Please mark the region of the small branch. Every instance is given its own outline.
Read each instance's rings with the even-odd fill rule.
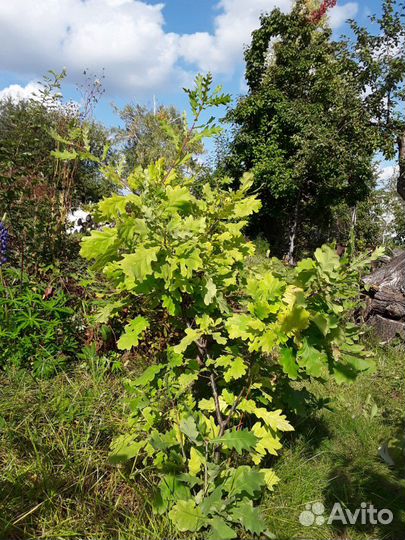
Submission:
[[[223,419],[222,414],[220,408],[219,397],[214,374],[212,371],[209,371],[209,379],[215,404],[217,420],[221,429],[223,425]],[[201,339],[196,342],[198,350],[197,361],[201,367],[205,367],[205,361],[207,354],[207,342],[205,339]]]
[[[220,436],[222,436],[226,428],[231,420],[234,413],[244,397],[249,393],[252,378],[251,377],[251,372],[249,375],[249,380],[247,386],[243,387],[234,403],[229,412],[227,417],[223,422],[221,426]]]
[[[215,380],[214,375],[213,373],[210,373],[209,380],[210,378],[210,383],[215,403],[217,419],[220,427],[220,436],[223,432],[224,428],[224,423],[222,415],[220,408],[219,398]]]

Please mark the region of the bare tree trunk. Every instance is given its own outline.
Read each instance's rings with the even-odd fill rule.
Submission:
[[[405,200],[405,132],[398,138],[399,160],[399,175],[397,183],[397,191],[403,200]]]
[[[289,263],[290,264],[294,264],[294,260],[295,244],[296,237],[298,224],[299,204],[299,199],[298,199],[295,206],[294,213],[294,220],[290,229],[290,234],[289,238],[290,242],[289,245],[289,249],[287,259]]]

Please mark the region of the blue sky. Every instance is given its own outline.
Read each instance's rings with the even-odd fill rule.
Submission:
[[[98,76],[104,67],[106,95],[96,114],[107,123],[114,121],[108,107],[111,100],[120,104],[128,101],[151,103],[154,95],[160,103],[173,103],[183,109],[186,104],[180,88],[191,83],[196,72],[209,70],[214,73],[215,81],[235,97],[243,91],[243,48],[249,41],[251,31],[257,27],[260,13],[276,6],[288,11],[292,0],[169,0],[162,2],[155,0],[15,0],[0,3],[0,32],[3,38],[0,53],[0,95],[11,92],[29,93],[35,84],[48,69],[60,70],[65,66],[69,74],[69,82],[65,88],[66,96],[76,98],[75,85],[83,82],[82,72],[85,67]],[[379,0],[368,0],[361,2],[340,0],[331,14],[331,22],[337,35],[345,30],[344,19],[354,17],[362,24],[367,22],[366,15],[379,9]]]
[[[96,110],[96,117],[110,126],[119,121],[112,111],[111,102],[121,105],[130,101],[152,105],[154,96],[158,103],[173,104],[183,111],[188,104],[181,88],[190,85],[196,73],[211,71],[217,84],[222,84],[225,90],[235,98],[244,91],[243,47],[249,43],[251,31],[258,27],[260,14],[276,6],[286,11],[290,8],[292,0],[167,0],[163,2],[150,0],[1,0],[0,5],[0,33],[2,40],[0,51],[0,95],[26,96],[36,89],[37,82],[48,69],[60,70],[66,66],[69,75],[63,91],[67,98],[81,100],[75,86],[84,82],[82,71],[86,68],[97,77],[104,69],[105,95]],[[349,17],[367,25],[367,16],[380,9],[380,0],[338,0],[337,7],[330,12],[330,21],[336,36],[347,31],[344,21]]]

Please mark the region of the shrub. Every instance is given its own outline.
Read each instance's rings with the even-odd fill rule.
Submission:
[[[272,490],[278,479],[269,465],[282,446],[282,434],[293,429],[283,412],[273,405],[274,393],[286,377],[293,380],[334,376],[340,382],[350,380],[373,365],[359,341],[359,331],[346,320],[358,294],[358,271],[373,258],[340,259],[332,248],[325,246],[317,250],[314,258],[301,261],[295,269],[266,270],[248,262],[255,250],[242,232],[250,215],[259,210],[260,203],[255,194],[248,194],[254,180],[246,173],[238,190],[229,189],[233,181],[227,178],[196,187],[193,176],[184,174],[184,164],[189,158],[188,145],[219,132],[211,120],[201,128],[196,127],[206,107],[225,104],[229,99],[217,89],[211,92],[211,77],[198,76],[195,90],[188,91],[194,121],[181,142],[177,140],[178,158],[174,166],[161,159],[145,170],[137,169],[121,183],[126,191],[98,203],[98,218],[107,225],[83,239],[81,252],[113,285],[111,296],[99,316],[102,321],[132,313],[117,343],[120,350],[130,350],[161,326],[167,335],[167,350],[158,363],[149,366],[137,380],[127,382],[130,415],[128,433],[114,441],[111,460],[116,463],[134,460],[134,471],[157,482],[153,508],[156,513],[167,512],[179,531],[209,530],[209,539],[237,538],[236,527],[241,526],[252,535],[264,532],[266,527],[255,503],[265,488]]]

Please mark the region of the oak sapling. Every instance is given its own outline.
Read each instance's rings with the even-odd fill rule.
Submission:
[[[140,345],[163,320],[170,339],[164,358],[148,367],[138,379],[127,381],[129,416],[128,432],[113,441],[111,461],[118,464],[132,459],[135,474],[156,479],[153,507],[158,514],[167,512],[178,531],[207,530],[209,539],[236,539],[238,527],[243,527],[250,536],[264,533],[266,525],[255,502],[259,500],[264,489],[272,490],[278,480],[268,461],[280,451],[282,434],[293,429],[285,414],[272,403],[279,379],[334,378],[340,382],[351,380],[358,372],[370,369],[371,363],[358,340],[358,329],[346,322],[347,313],[354,307],[358,273],[375,255],[350,261],[349,255],[340,258],[332,247],[324,246],[316,251],[314,259],[306,259],[282,275],[245,264],[255,251],[254,245],[242,234],[248,218],[260,209],[261,204],[256,194],[250,192],[254,178],[247,172],[237,189],[231,189],[232,179],[225,178],[196,186],[195,177],[186,173],[184,165],[191,159],[190,146],[221,131],[212,118],[201,125],[201,115],[208,107],[226,105],[230,99],[218,88],[211,90],[212,77],[197,76],[195,89],[187,91],[194,119],[181,140],[176,135],[177,155],[173,164],[160,159],[145,169],[137,168],[125,179],[109,166],[103,172],[121,183],[126,192],[105,199],[98,204],[98,217],[109,225],[83,238],[81,252],[112,284],[111,297],[98,315],[104,323],[122,312],[135,313],[127,322],[117,344],[120,350],[129,350]]]

